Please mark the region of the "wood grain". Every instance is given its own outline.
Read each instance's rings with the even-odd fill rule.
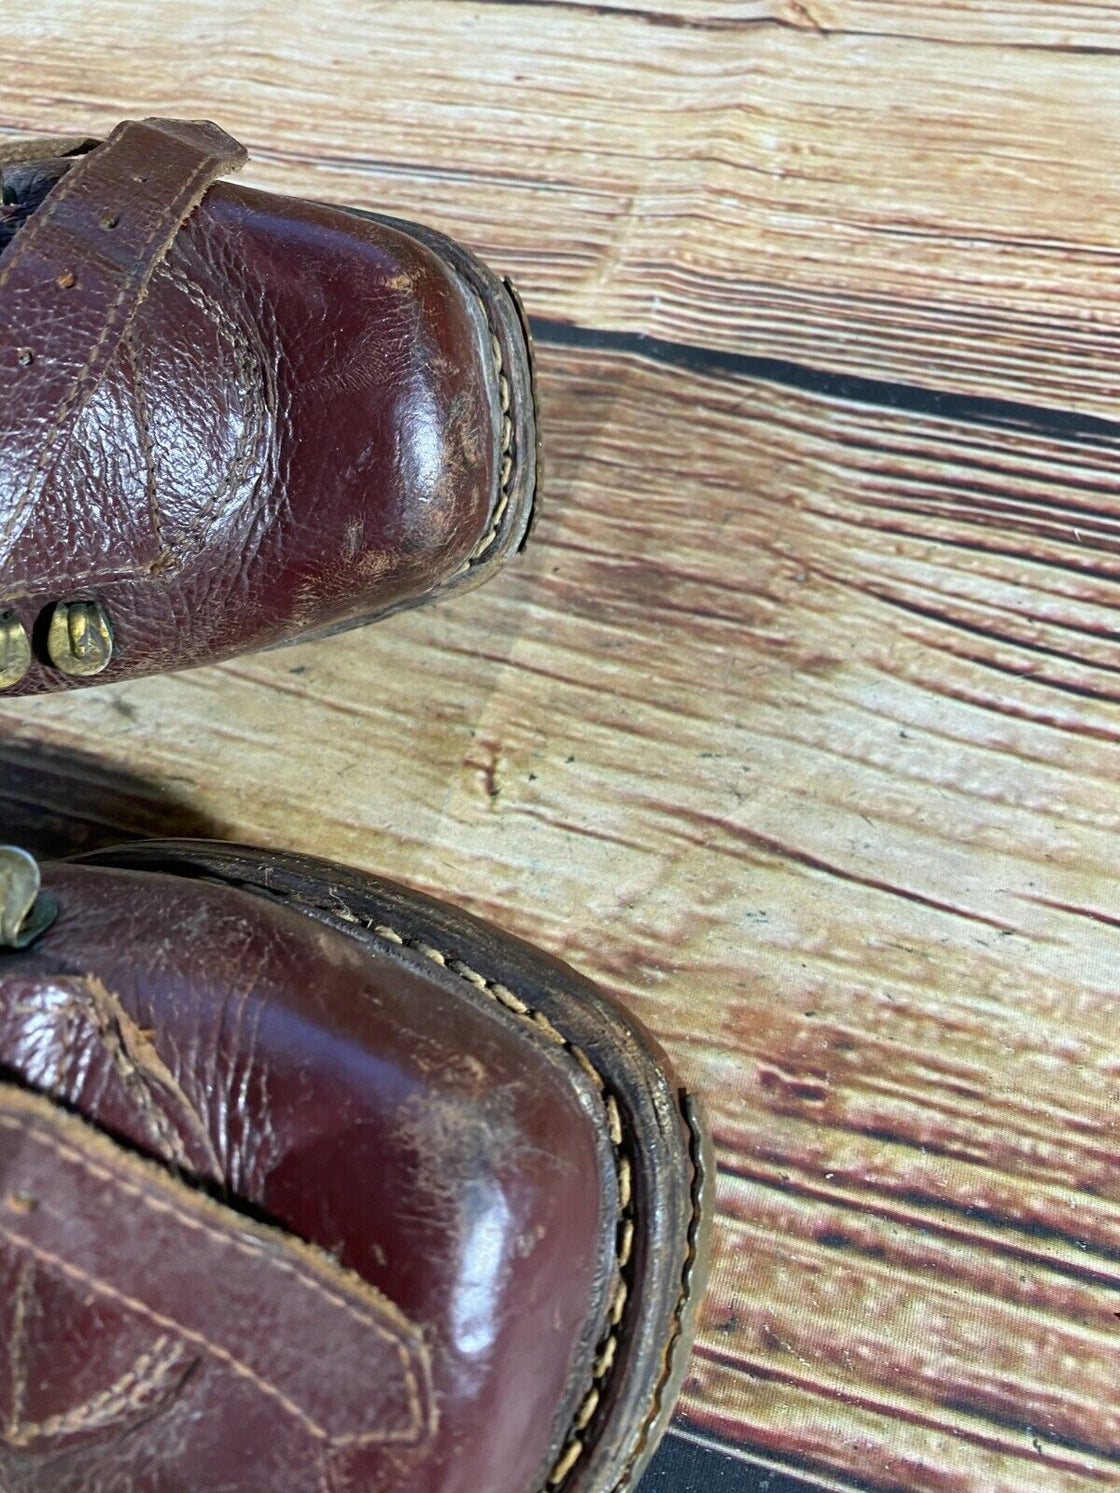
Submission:
[[[568,957],[637,1008],[708,1097],[722,1160],[717,1265],[683,1411],[691,1426],[835,1487],[928,1493],[1087,1493],[1120,1485],[1120,1133],[1120,913],[1114,889],[1120,839],[1120,408],[1117,403],[1120,225],[1113,182],[1120,94],[1120,5],[849,0],[800,4],[455,4],[448,0],[295,9],[271,0],[73,7],[9,0],[0,19],[0,128],[86,129],[142,108],[215,115],[256,148],[258,182],[423,217],[464,237],[517,276],[538,319],[550,487],[535,546],[487,591],[344,638],[169,679],[2,707],[0,810],[37,840],[69,845],[182,828],[328,854],[438,891]]]

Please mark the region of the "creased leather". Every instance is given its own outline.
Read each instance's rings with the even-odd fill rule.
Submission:
[[[132,323],[151,278],[186,218],[216,177],[245,163],[246,151],[213,124],[152,120],[121,123],[105,143],[77,160],[0,261],[0,346],[10,351],[0,363],[0,565],[6,587],[33,588],[53,566],[43,558],[63,542],[70,563],[95,546],[102,566],[115,571],[153,562],[161,550],[152,511],[136,513],[125,493],[93,482],[59,526],[49,476],[56,448],[68,440],[84,409],[92,402]]]
[[[613,1288],[617,1214],[613,1156],[587,1075],[561,1049],[464,981],[365,946],[304,915],[231,888],[156,874],[50,865],[43,886],[59,908],[57,921],[30,949],[0,957],[0,1067],[9,1079],[114,1138],[71,1146],[108,1172],[96,1196],[82,1164],[9,1139],[0,1113],[0,1486],[21,1493],[155,1493],[220,1487],[224,1493],[346,1493],[351,1488],[413,1493],[534,1493],[601,1339]],[[47,1390],[15,1418],[40,1420],[107,1395],[144,1355],[155,1354],[148,1414],[91,1443],[9,1435],[13,1388],[4,1384],[4,1345],[22,1291],[22,1340],[32,1341]],[[422,1410],[408,1416],[405,1365],[327,1302],[321,1324],[279,1291],[276,1273],[300,1254],[296,1239],[330,1253],[343,1280],[342,1300],[367,1289],[413,1368]],[[164,1215],[166,1261],[155,1258],[136,1211],[150,1206],[122,1189],[147,1173],[134,1151],[167,1169],[150,1196],[185,1211],[186,1222]],[[221,1262],[241,1217],[248,1248],[262,1250],[260,1289]],[[239,1375],[227,1354],[299,1405],[303,1420]],[[179,1230],[213,1222],[222,1239],[192,1247]],[[392,1432],[385,1440],[347,1440],[371,1430]],[[264,1217],[287,1241],[248,1222]]]
[[[167,1444],[205,1417],[208,1437],[238,1438],[240,1424],[266,1425],[273,1445],[285,1447],[288,1473],[273,1471],[268,1486],[302,1493],[307,1484],[299,1470],[349,1448],[424,1445],[435,1433],[428,1355],[421,1335],[387,1299],[326,1255],[234,1212],[120,1146],[40,1097],[0,1083],[0,1314],[5,1320],[0,1382],[6,1379],[6,1425],[2,1442],[10,1462],[44,1469],[52,1461],[136,1463],[141,1443]],[[91,1317],[99,1322],[77,1368],[71,1344],[92,1327]],[[131,1434],[134,1446],[121,1457],[120,1441]]]
[[[118,141],[71,158],[25,163],[10,177],[34,203],[0,254],[0,611],[12,614],[33,641],[35,661],[11,694],[33,694],[184,668],[357,625],[481,578],[493,568],[531,506],[534,433],[526,341],[504,289],[448,239],[395,222],[215,181],[191,208],[178,125],[131,125]],[[105,673],[81,682],[52,667],[42,648],[46,617],[59,600],[96,599],[111,619],[115,650]],[[149,223],[165,158],[176,159],[177,207],[167,200],[167,221],[183,217],[169,243],[124,232],[132,221]],[[107,152],[127,145],[139,170],[106,170]],[[211,162],[237,159],[234,148],[208,136]],[[110,283],[125,295],[104,340],[113,305]],[[73,215],[81,232],[60,232]]]

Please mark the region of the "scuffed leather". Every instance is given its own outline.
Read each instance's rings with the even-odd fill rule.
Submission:
[[[0,1272],[7,1332],[35,1345],[36,1397],[16,1419],[65,1417],[65,1434],[7,1435],[13,1389],[0,1378],[0,1483],[18,1493],[151,1493],[212,1486],[226,1493],[338,1493],[355,1488],[425,1493],[537,1493],[581,1395],[608,1316],[617,1224],[611,1151],[588,1082],[566,1054],[486,996],[451,995],[444,982],[293,911],[226,887],[157,874],[57,865],[47,869],[43,885],[60,909],[57,921],[32,949],[0,958],[0,1069],[13,1081],[83,1116],[103,1133],[53,1169],[42,1141],[10,1163],[0,1103],[0,1193],[42,1195],[53,1214],[39,1225],[27,1211],[0,1212]],[[144,1262],[121,1191],[140,1162],[92,1156],[105,1170],[100,1217],[81,1154],[108,1144],[107,1135],[213,1193],[204,1210],[236,1208],[324,1251],[364,1289],[382,1293],[419,1384],[430,1373],[431,1397],[409,1421],[399,1378],[386,1380],[343,1333],[322,1382],[307,1364],[291,1379],[292,1354],[317,1352],[297,1310],[288,1319],[264,1269],[255,1323],[236,1282],[216,1282],[213,1304],[189,1303],[191,1280],[203,1292],[226,1242],[212,1242],[184,1260],[185,1275],[172,1290]],[[103,1397],[148,1354],[147,1413],[105,1435],[72,1440],[70,1411]],[[325,1386],[341,1368],[369,1386],[371,1423],[323,1407]],[[244,1322],[243,1360],[329,1434],[323,1438],[198,1341],[200,1334],[234,1357]],[[87,1285],[94,1275],[144,1307],[128,1311]],[[180,1207],[183,1184],[172,1175],[150,1195]],[[345,1440],[361,1428],[394,1430],[387,1440]],[[230,1325],[215,1320],[227,1287],[235,1300]],[[109,1217],[117,1218],[117,1264],[104,1236]],[[66,1187],[76,1188],[72,1210],[60,1203]]]
[[[42,478],[34,509],[0,485],[0,611],[13,612],[36,641],[36,664],[14,693],[39,693],[75,683],[49,666],[40,645],[45,614],[58,601],[78,597],[100,600],[114,625],[115,658],[98,682],[181,668],[355,624],[430,597],[471,565],[490,527],[511,462],[492,307],[433,243],[380,220],[219,182],[208,190],[156,264],[124,334],[98,352],[104,365],[51,437],[58,410],[22,399],[20,377],[74,357],[70,321],[35,316],[35,286],[8,305],[2,276],[85,160],[95,160],[109,144],[75,160],[38,163],[54,184],[0,256],[1,353],[14,412],[0,441],[0,460]],[[39,287],[50,303],[81,307],[90,251],[83,240],[67,269],[77,283],[62,291],[53,272]],[[122,179],[112,191],[104,209],[126,221],[138,186]],[[19,366],[24,323],[35,333],[35,365]]]

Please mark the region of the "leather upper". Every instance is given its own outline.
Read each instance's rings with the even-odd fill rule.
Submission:
[[[50,868],[44,882],[60,916],[32,947],[0,959],[0,1117],[0,1343],[0,1482],[15,1493],[222,1488],[227,1493],[387,1490],[399,1493],[537,1493],[586,1393],[616,1282],[616,1170],[596,1091],[564,1052],[491,996],[469,985],[372,949],[308,917],[235,889],[163,875],[72,866]]]
[[[14,692],[42,692],[76,682],[52,666],[43,646],[45,620],[60,601],[96,600],[112,622],[113,658],[99,681],[178,668],[350,625],[429,597],[468,574],[494,545],[496,513],[517,483],[514,458],[528,460],[525,413],[508,409],[523,359],[481,275],[469,282],[462,253],[432,235],[340,209],[273,196],[212,179],[243,160],[244,152],[213,126],[150,121],[122,126],[91,152],[21,166],[12,178],[23,194],[42,197],[0,256],[0,612],[16,619],[32,641],[35,661]]]

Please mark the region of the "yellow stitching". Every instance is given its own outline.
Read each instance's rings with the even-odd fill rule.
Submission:
[[[534,1011],[530,1018],[547,1037],[556,1044],[567,1046],[567,1041],[546,1016],[539,1011]]]
[[[246,478],[252,447],[259,444],[265,432],[267,409],[260,387],[266,383],[264,367],[247,336],[231,314],[225,314],[189,275],[168,257],[158,266],[156,274],[167,280],[191,301],[216,330],[232,359],[236,372],[238,386],[250,408],[224,477],[179,539],[183,557],[199,544],[203,529]]]
[[[501,463],[498,500],[492,518],[491,528],[479,542],[463,568],[467,568],[479,560],[490,549],[497,537],[509,500],[508,484],[513,468],[512,454],[513,424],[507,413],[509,406],[509,382],[506,374],[501,344],[497,336],[491,331],[491,346],[494,365],[498,375],[502,414],[502,440],[500,457]]]
[[[602,1078],[583,1050],[572,1044],[569,1049],[573,1056],[602,1094]],[[616,1135],[613,1126],[611,1132],[612,1143],[617,1146],[621,1143],[621,1131]],[[609,1105],[613,1103],[613,1099],[609,1095],[607,1099],[609,1117]],[[617,1114],[617,1105],[615,1109]]]
[[[625,1279],[619,1281],[618,1287],[612,1302],[610,1313],[610,1319],[613,1325],[618,1325],[623,1315],[628,1295],[628,1288]]]
[[[621,1235],[618,1252],[620,1262],[624,1265],[630,1260],[634,1238],[634,1225],[632,1220],[626,1220],[621,1227]]]
[[[618,1352],[618,1331],[630,1291],[622,1275],[631,1257],[634,1227],[630,1160],[621,1152],[622,1138],[621,1120],[617,1100],[607,1090],[605,1080],[582,1049],[564,1037],[542,1012],[533,1009],[500,982],[490,981],[466,965],[415,939],[406,938],[387,925],[376,925],[371,932],[395,945],[409,947],[481,990],[563,1046],[593,1080],[603,1100],[616,1163],[620,1206],[620,1239],[615,1256],[620,1276],[608,1313],[612,1328],[602,1345],[593,1368],[593,1384],[583,1401],[542,1493],[559,1488],[586,1450],[580,1435],[590,1421],[600,1401],[602,1383],[610,1373]]]
[[[582,1441],[574,1437],[568,1444],[565,1452],[560,1459],[549,1476],[548,1481],[550,1487],[559,1487],[578,1460],[584,1449]]]
[[[530,1008],[518,997],[504,985],[496,983],[487,986],[488,993],[492,994],[505,1006],[519,1015],[526,1016],[530,1015]]]
[[[38,1128],[31,1122],[0,1115],[0,1127],[27,1135],[79,1169],[133,1197],[150,1210],[169,1215],[184,1226],[257,1261],[263,1256],[261,1248],[226,1236],[176,1207],[151,1196],[138,1186],[124,1180]],[[302,1421],[315,1428],[315,1434],[335,1445],[357,1444],[386,1439],[414,1439],[423,1425],[419,1389],[408,1349],[393,1332],[331,1291],[315,1278],[288,1262],[268,1256],[273,1268],[291,1275],[363,1326],[370,1327],[396,1351],[407,1388],[410,1413],[414,1423],[407,1437],[374,1433],[330,1437],[295,1406],[295,1411]],[[139,1302],[135,1303],[104,1283],[98,1283],[109,1293],[147,1312],[152,1318],[210,1346],[219,1357],[227,1356],[232,1364],[239,1362],[217,1345],[173,1320],[164,1318]],[[255,1380],[257,1376],[246,1366],[241,1366],[245,1375]],[[286,1398],[277,1390],[276,1397],[287,1404]],[[30,1242],[19,1240],[34,1252]]]
[[[625,1156],[620,1159],[619,1172],[620,1203],[624,1212],[629,1205],[631,1198],[632,1175],[630,1162]]]
[[[630,1160],[620,1151],[623,1137],[619,1104],[582,1048],[560,1036],[566,1050],[595,1083],[602,1097],[618,1168],[620,1215],[616,1258],[621,1278],[632,1257],[635,1226],[633,1217],[632,1172]],[[682,1277],[682,1287],[674,1314],[674,1330],[666,1349],[664,1372],[656,1388],[651,1409],[639,1432],[639,1444],[613,1493],[622,1493],[661,1410],[661,1398],[672,1371],[673,1354],[681,1335],[684,1310],[690,1298],[691,1277],[698,1251],[700,1163],[696,1150],[696,1136],[692,1132],[690,1145],[694,1171],[693,1210]],[[619,1345],[618,1323],[605,1339],[593,1367],[593,1383],[578,1410],[571,1429],[542,1493],[554,1493],[578,1462],[586,1446],[579,1435],[591,1421],[601,1401],[601,1388],[614,1367]],[[504,985],[488,980],[455,958],[440,954],[438,963],[535,1025],[535,1012]],[[387,924],[364,924],[368,930],[392,945],[412,948],[430,958],[436,950],[403,936]],[[612,1314],[617,1307],[620,1322],[630,1290],[622,1278],[610,1305]],[[348,921],[363,921],[340,913],[337,906],[325,906],[320,910]],[[300,900],[298,894],[266,888],[272,895]]]
[[[297,1405],[273,1385],[262,1379],[252,1370],[226,1350],[203,1335],[154,1310],[137,1298],[130,1297],[63,1258],[39,1247],[19,1234],[0,1227],[0,1236],[38,1260],[60,1271],[66,1276],[88,1287],[95,1293],[116,1301],[127,1308],[205,1349],[236,1374],[252,1382],[267,1396],[274,1399],[298,1420],[315,1439],[329,1442],[328,1434]]]
[[[129,1410],[138,1409],[146,1395],[165,1381],[177,1365],[178,1348],[167,1335],[159,1337],[151,1349],[140,1356],[132,1367],[107,1388],[94,1395],[83,1404],[48,1417],[40,1422],[21,1422],[12,1426],[7,1437],[9,1444],[24,1447],[36,1439],[73,1433]],[[162,1354],[165,1361],[158,1362]]]
[[[622,1136],[621,1119],[617,1103],[613,1096],[607,1096],[607,1108],[612,1138],[616,1144],[620,1144]]]
[[[684,1312],[692,1296],[693,1279],[699,1255],[702,1192],[705,1176],[700,1140],[694,1124],[686,1115],[689,1137],[689,1152],[693,1170],[691,1197],[692,1206],[685,1259],[682,1269],[681,1288],[673,1320],[673,1332],[666,1346],[663,1369],[647,1416],[640,1429],[639,1436],[627,1465],[611,1493],[625,1493],[631,1484],[635,1468],[645,1449],[650,1432],[661,1414],[664,1391],[672,1376],[674,1359],[682,1337]]]
[[[577,1431],[583,1430],[590,1421],[598,1406],[601,1397],[598,1388],[592,1388],[589,1392],[579,1410],[574,1424]]]
[[[607,1339],[602,1352],[596,1364],[594,1377],[597,1381],[606,1377],[612,1367],[617,1348],[617,1340],[613,1335]]]
[[[9,1355],[11,1387],[11,1403],[8,1433],[15,1430],[22,1412],[26,1391],[26,1365],[24,1360],[26,1312],[32,1277],[35,1268],[31,1260],[26,1260],[18,1272],[13,1312]]]

